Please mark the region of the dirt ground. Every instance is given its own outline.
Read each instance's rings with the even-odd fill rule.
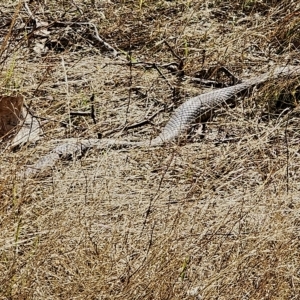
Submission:
[[[236,99],[235,104],[220,107],[206,124],[198,124],[186,139],[156,148],[88,150],[84,156],[64,159],[35,178],[19,178],[17,173],[48,153],[62,140],[71,137],[80,139],[109,137],[131,141],[149,140],[158,134],[176,107],[191,97],[259,75],[277,66],[296,65],[300,63],[300,1],[212,0],[187,1],[179,0],[170,1],[124,0],[24,1],[0,1],[0,95],[23,95],[30,112],[39,120],[43,133],[39,141],[11,150],[5,139],[1,142],[0,191],[0,299],[298,299],[300,292],[300,161],[299,78],[286,78],[270,81],[249,91]],[[95,120],[88,114],[94,106]],[[83,116],[73,112],[87,112]]]

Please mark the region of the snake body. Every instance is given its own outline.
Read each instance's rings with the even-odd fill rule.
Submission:
[[[279,67],[272,71],[263,74],[257,77],[254,77],[236,85],[208,92],[189,99],[175,110],[170,119],[156,138],[147,141],[133,142],[114,139],[88,139],[80,140],[73,138],[64,140],[63,144],[56,147],[48,154],[39,159],[33,166],[28,166],[21,176],[34,177],[42,171],[50,167],[54,166],[57,161],[63,157],[77,155],[90,148],[104,149],[111,148],[140,147],[159,146],[175,140],[190,127],[197,118],[202,122],[206,121],[209,116],[214,109],[225,103],[239,93],[254,86],[262,83],[270,79],[289,76],[295,76],[300,75],[300,66],[287,66],[283,67]]]

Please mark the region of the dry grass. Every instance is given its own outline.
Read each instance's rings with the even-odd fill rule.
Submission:
[[[80,160],[63,161],[41,178],[24,180],[16,179],[15,173],[25,165],[34,162],[53,147],[52,140],[60,138],[108,136],[112,129],[119,128],[113,135],[133,140],[145,139],[157,134],[174,108],[191,96],[202,93],[203,89],[164,68],[159,68],[164,77],[153,67],[130,64],[136,62],[163,64],[177,63],[186,76],[193,77],[195,73],[213,66],[224,66],[243,79],[263,72],[274,65],[299,64],[300,36],[300,7],[298,1],[258,1],[252,0],[202,1],[116,1],[112,0],[78,1],[48,1],[29,2],[29,9],[39,20],[50,24],[47,43],[41,35],[33,33],[34,25],[22,3],[19,11],[16,0],[0,5],[0,41],[7,41],[1,49],[1,93],[22,93],[33,112],[42,118],[44,137],[37,145],[28,145],[14,152],[1,147],[0,186],[0,299],[298,299],[300,291],[300,197],[299,110],[297,101],[299,81],[287,79],[269,83],[251,93],[233,108],[222,108],[207,126],[204,138],[154,149],[107,150],[100,153],[90,151]],[[92,37],[93,29],[77,22],[93,22],[104,40],[122,53],[115,59]],[[97,124],[87,117],[69,118],[70,110],[89,110],[89,97],[93,92],[95,96]],[[138,122],[162,109],[151,124],[130,130],[124,130],[124,125]],[[53,48],[38,54],[33,49],[46,43]],[[76,22],[71,26],[52,22]]]

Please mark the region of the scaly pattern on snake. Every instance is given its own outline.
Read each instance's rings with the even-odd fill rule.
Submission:
[[[20,174],[20,176],[31,177],[37,176],[41,172],[50,167],[54,166],[57,161],[64,157],[80,153],[90,148],[104,149],[109,148],[140,147],[148,147],[159,146],[165,143],[173,141],[188,129],[197,118],[201,122],[206,121],[213,110],[226,102],[242,91],[271,79],[282,77],[300,75],[300,66],[286,66],[284,67],[279,67],[272,71],[263,74],[257,77],[252,78],[236,85],[216,90],[191,98],[177,108],[172,115],[170,119],[157,137],[151,140],[136,142],[122,141],[115,139],[87,139],[79,140],[75,138],[67,139],[60,145],[55,148],[48,154],[39,159],[34,165],[27,167],[25,171]]]

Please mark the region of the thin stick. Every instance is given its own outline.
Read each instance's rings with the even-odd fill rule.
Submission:
[[[8,42],[11,36],[12,30],[15,24],[17,18],[17,14],[20,12],[22,1],[20,0],[12,18],[11,24],[8,32],[5,37],[1,47],[0,50],[0,59],[7,47]]]
[[[98,29],[97,28],[95,24],[91,22],[63,22],[57,21],[52,24],[47,27],[49,27],[53,26],[56,24],[76,25],[88,25],[92,27],[93,27],[95,34],[93,34],[93,37],[97,39],[108,51],[112,52],[113,57],[115,57],[120,54],[120,53],[109,44],[102,39],[99,35]]]
[[[70,102],[69,91],[68,78],[66,69],[64,59],[62,55],[61,60],[61,61],[64,73],[65,83],[66,87],[67,101],[67,107],[69,118],[69,125],[70,127],[68,128],[71,128],[71,124],[70,111]]]
[[[121,126],[115,129],[110,130],[104,134],[102,135],[105,137],[106,137],[112,134],[121,130],[123,131],[140,127],[147,124],[151,122],[151,120],[161,112],[165,110],[164,109],[160,109],[160,110],[156,112],[148,118],[133,124],[124,126]]]
[[[290,120],[287,120],[285,128],[285,132],[284,137],[285,135],[286,152],[286,193],[289,194],[289,155],[290,157],[289,153],[289,149],[288,136],[287,132],[288,122]]]
[[[91,111],[90,115],[94,123],[94,124],[98,124],[97,123],[95,112],[94,101],[95,96],[93,93],[90,99],[91,105]]]

